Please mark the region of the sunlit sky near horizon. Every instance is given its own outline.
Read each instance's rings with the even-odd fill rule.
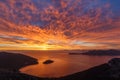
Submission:
[[[63,50],[68,49],[66,50],[77,49],[120,49],[120,0],[0,0],[0,50]]]

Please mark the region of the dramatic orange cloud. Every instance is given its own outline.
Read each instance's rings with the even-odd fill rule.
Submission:
[[[66,50],[77,49],[120,49],[120,14],[117,12],[120,12],[119,5],[113,5],[119,0],[114,1],[114,3],[110,0],[103,1],[93,0],[23,0],[25,1],[19,0],[0,0],[0,50],[52,50],[61,50],[68,49]]]

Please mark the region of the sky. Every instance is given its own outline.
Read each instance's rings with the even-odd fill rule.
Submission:
[[[60,50],[89,49],[120,49],[120,0],[23,0],[0,0],[0,50]]]

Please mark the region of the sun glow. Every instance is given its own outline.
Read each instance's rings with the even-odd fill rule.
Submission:
[[[41,49],[42,50],[48,50],[48,49],[47,45],[43,45]]]
[[[120,32],[120,12],[115,12],[120,11],[119,9],[119,4],[117,9],[117,7],[115,3],[116,10],[117,11],[113,10],[113,3],[110,2],[110,0],[92,0],[94,1],[86,0],[52,0],[46,1],[48,0],[25,0],[24,2],[21,0],[0,0],[0,50],[63,50],[84,49],[112,49],[110,48],[120,49],[120,36],[119,38]],[[36,1],[39,3],[37,5]]]

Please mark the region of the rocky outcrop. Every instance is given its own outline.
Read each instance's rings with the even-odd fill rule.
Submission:
[[[50,64],[54,62],[53,60],[47,60],[42,63],[44,64]]]

